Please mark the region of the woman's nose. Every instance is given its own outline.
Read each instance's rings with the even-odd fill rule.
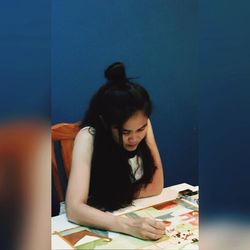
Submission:
[[[138,135],[134,134],[131,134],[129,138],[128,137],[129,141],[129,142],[134,143],[132,142],[137,142],[139,138]]]

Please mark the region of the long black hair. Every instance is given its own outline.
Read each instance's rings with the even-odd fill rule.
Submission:
[[[152,104],[149,96],[145,88],[126,77],[125,68],[122,63],[116,62],[109,66],[105,71],[105,76],[107,81],[97,92],[91,99],[89,107],[86,112],[81,124],[81,128],[89,126],[95,129],[94,138],[94,147],[91,166],[91,172],[90,187],[88,203],[91,205],[104,210],[114,210],[131,204],[138,190],[142,187],[150,183],[156,168],[153,159],[151,152],[144,138],[137,147],[136,154],[142,159],[143,175],[139,180],[135,180],[130,166],[127,159],[132,155],[124,149],[122,145],[122,133],[123,125],[132,115],[141,110],[145,116],[150,117],[152,110]],[[120,143],[114,141],[111,130],[112,126],[118,127]]]

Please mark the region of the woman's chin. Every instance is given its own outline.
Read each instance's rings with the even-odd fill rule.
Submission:
[[[135,151],[137,149],[138,145],[139,144],[137,144],[132,146],[130,145],[125,145],[125,147],[124,148],[128,151]]]

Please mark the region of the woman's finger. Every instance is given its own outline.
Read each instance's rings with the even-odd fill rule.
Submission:
[[[144,229],[150,233],[157,235],[161,236],[160,237],[165,234],[165,225],[163,228],[159,228],[155,227],[150,224],[148,224],[144,226]]]
[[[165,230],[166,224],[164,222],[156,220],[149,219],[148,222],[150,225],[156,229],[163,230]]]
[[[161,238],[163,235],[161,234],[156,234],[151,232],[147,232],[145,235],[147,239],[153,240],[157,240]]]

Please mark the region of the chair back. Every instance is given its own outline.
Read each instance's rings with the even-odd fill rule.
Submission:
[[[78,123],[60,123],[56,124],[51,127],[52,147],[52,174],[56,192],[59,202],[65,201],[65,193],[63,190],[62,180],[59,168],[60,162],[63,168],[67,179],[68,179],[70,173],[72,153],[74,141],[76,135],[80,129],[79,124],[81,123],[77,122]],[[56,150],[60,151],[59,158]],[[59,146],[57,147],[55,146],[58,141]]]

